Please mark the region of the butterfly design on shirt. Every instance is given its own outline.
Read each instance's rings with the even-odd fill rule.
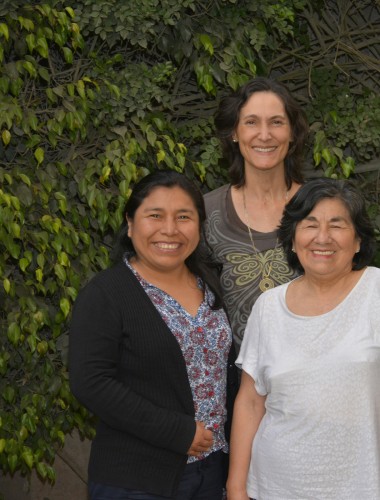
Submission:
[[[225,255],[225,259],[232,267],[229,274],[236,277],[235,282],[236,286],[245,286],[250,283],[254,283],[260,280],[260,288],[265,290],[272,288],[276,285],[288,282],[291,278],[293,274],[287,263],[282,248],[274,248],[252,254],[237,252],[232,252]]]

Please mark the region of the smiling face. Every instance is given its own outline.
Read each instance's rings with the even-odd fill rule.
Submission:
[[[317,203],[308,216],[297,224],[293,245],[294,249],[306,275],[335,278],[344,275],[352,270],[354,254],[360,249],[360,241],[356,235],[354,226],[347,208],[341,200],[336,198],[326,198]]]
[[[180,187],[175,186],[170,188],[158,187],[152,190],[135,212],[133,219],[128,218],[128,235],[131,239],[136,253],[136,262],[156,272],[169,272],[184,266],[184,261],[195,251],[200,239],[200,221],[196,206],[190,196]]]
[[[239,145],[240,151],[245,161],[245,167],[251,166],[257,169],[264,170],[272,169],[279,166],[284,168],[284,161],[289,149],[289,145],[292,139],[292,133],[290,124],[282,101],[275,93],[268,91],[262,91],[252,94],[240,111],[239,120],[238,124],[233,135],[233,139],[238,141]]]

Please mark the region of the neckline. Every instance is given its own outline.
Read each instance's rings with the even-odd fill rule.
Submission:
[[[346,301],[348,301],[352,294],[354,293],[368,273],[370,266],[367,266],[366,268],[357,282],[350,291],[344,298],[341,302],[337,304],[334,308],[327,312],[322,314],[316,315],[300,315],[295,313],[290,310],[287,304],[286,297],[287,291],[290,284],[295,281],[301,278],[302,275],[289,282],[284,285],[284,290],[282,298],[284,306],[287,312],[292,316],[299,319],[303,319],[308,320],[316,318],[322,318],[334,313],[335,312],[344,305]]]
[[[230,214],[230,221],[233,226],[238,226],[240,230],[247,234],[247,226],[241,218],[238,215],[232,200],[232,196],[231,192],[232,186],[230,183],[226,195],[226,202],[227,214]],[[250,228],[252,235],[254,235],[256,239],[266,239],[272,237],[277,238],[277,230],[266,232],[261,232],[254,229]]]
[[[196,276],[197,284],[198,288],[203,291],[203,296],[202,300],[197,309],[195,315],[189,312],[177,299],[167,292],[161,288],[145,279],[131,264],[127,255],[124,260],[125,265],[128,267],[142,287],[142,288],[146,287],[149,288],[154,289],[164,294],[180,308],[187,315],[194,320],[197,318],[201,310],[208,301],[209,290],[206,283],[205,285],[202,280],[199,276]]]

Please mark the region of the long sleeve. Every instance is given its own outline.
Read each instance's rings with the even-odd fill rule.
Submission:
[[[185,454],[191,443],[195,433],[194,410],[184,362],[176,341],[139,284],[121,267],[122,273],[107,273],[89,283],[80,293],[74,308],[70,332],[69,365],[71,389],[79,401],[111,428],[129,434],[154,446]]]

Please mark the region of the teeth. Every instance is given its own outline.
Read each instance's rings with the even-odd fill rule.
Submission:
[[[175,243],[157,243],[156,246],[163,249],[177,249],[179,246],[179,244]]]
[[[271,152],[275,150],[277,148],[275,147],[269,147],[265,148],[259,147],[254,147],[255,150],[259,152]]]
[[[319,255],[330,255],[334,254],[334,251],[320,251],[314,250],[313,253]]]

